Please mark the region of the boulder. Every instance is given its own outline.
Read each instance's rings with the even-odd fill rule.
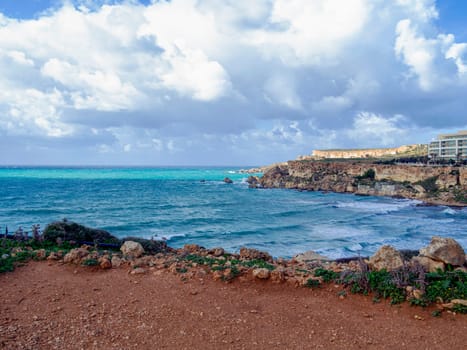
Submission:
[[[403,259],[401,253],[391,246],[386,245],[383,246],[370,258],[368,263],[371,269],[376,270],[380,270],[384,269],[388,271],[395,270],[403,266]]]
[[[185,252],[190,253],[199,253],[204,251],[206,249],[196,244],[185,244],[183,248],[181,249]]]
[[[35,251],[35,258],[38,260],[45,260],[47,256],[46,250],[44,249],[39,249]]]
[[[255,176],[249,176],[247,180],[248,185],[249,183],[249,188],[256,188],[260,187],[260,181],[259,177]]]
[[[111,261],[112,267],[116,268],[120,267],[122,263],[122,259],[116,255],[114,255],[113,257],[112,255]]]
[[[434,260],[430,258],[423,256],[416,256],[411,259],[412,263],[417,263],[423,267],[425,271],[431,272],[435,272],[439,269],[443,271],[445,270],[445,265],[443,262]]]
[[[285,281],[285,270],[283,267],[279,267],[274,270],[270,272],[270,278],[273,283],[281,283]]]
[[[108,269],[112,268],[112,264],[110,258],[106,256],[102,256],[104,257],[99,258],[98,263],[99,261],[99,266],[103,269]]]
[[[315,252],[310,250],[303,253],[301,253],[297,255],[293,258],[296,262],[301,263],[305,263],[311,261],[329,261],[330,259]]]
[[[244,247],[240,248],[240,259],[245,260],[255,260],[257,259],[272,262],[272,258],[271,255],[266,252],[263,252],[256,249]]]
[[[223,182],[228,184],[232,184],[233,182],[230,178],[226,177],[225,177],[223,181]]]
[[[209,254],[214,255],[212,256],[218,257],[223,256],[225,253],[224,249],[219,247],[218,248],[214,248],[209,250]]]
[[[269,270],[265,268],[256,268],[252,270],[252,274],[254,278],[261,279],[269,279],[269,278],[271,274]]]
[[[76,248],[74,249],[73,249],[64,256],[64,263],[80,264],[82,260],[88,256],[90,252],[86,249],[82,248]]]
[[[153,255],[161,252],[165,252],[170,250],[170,248],[168,247],[166,242],[162,240],[148,239],[136,237],[127,237],[122,240],[125,241],[131,241],[140,243],[146,253],[151,254]]]
[[[67,220],[54,222],[46,226],[43,233],[43,238],[48,241],[57,242],[57,239],[64,241],[89,242],[102,242],[119,244],[120,240],[113,236],[108,232],[104,230],[90,228]]]
[[[63,258],[63,253],[61,251],[55,252],[52,251],[47,258],[47,260],[52,261],[52,260],[56,261],[54,260],[59,260]]]
[[[143,247],[142,246],[139,242],[131,241],[125,241],[121,247],[120,248],[121,252],[122,251],[123,255],[132,258],[137,258],[139,257],[145,252]]]
[[[136,268],[132,270],[131,270],[130,274],[135,275],[141,274],[145,274],[146,272],[146,270],[142,268],[138,268],[140,267]]]
[[[465,261],[465,253],[463,249],[458,242],[451,238],[446,238],[435,236],[433,236],[430,244],[426,247],[420,249],[420,255],[423,256],[428,257],[434,260],[440,261],[446,264],[450,264],[454,266],[460,266],[464,265]]]

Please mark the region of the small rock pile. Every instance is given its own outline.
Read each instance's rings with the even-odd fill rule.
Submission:
[[[434,236],[428,246],[419,250],[419,255],[411,258],[408,264],[419,264],[428,272],[436,272],[438,269],[445,272],[446,266],[451,266],[462,271],[467,272],[467,270],[464,265],[466,264],[466,256],[464,251],[460,244],[453,239]],[[392,271],[401,268],[406,264],[401,253],[391,246],[385,245],[378,250],[369,260],[368,263],[371,269]]]

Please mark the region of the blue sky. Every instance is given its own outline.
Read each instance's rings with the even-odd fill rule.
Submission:
[[[80,0],[0,0],[0,164],[178,165],[263,164],[285,160],[323,148],[389,147],[403,144],[426,143],[438,134],[467,128],[466,102],[467,84],[467,2],[448,0],[258,0],[253,2],[245,0],[100,1]]]

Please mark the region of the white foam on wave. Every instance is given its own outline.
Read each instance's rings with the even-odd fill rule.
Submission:
[[[327,240],[334,239],[347,239],[351,237],[364,237],[369,236],[375,234],[372,230],[359,227],[345,226],[323,225],[317,225],[313,227],[313,231],[308,234],[313,238],[322,238]]]
[[[398,211],[405,208],[415,205],[417,201],[406,200],[402,201],[399,201],[391,203],[366,202],[337,202],[336,207],[339,208],[348,209],[366,212],[373,213],[381,213],[381,214]]]
[[[443,210],[444,215],[445,214],[452,215],[456,215],[460,213],[461,213],[461,211],[450,208],[447,208]]]

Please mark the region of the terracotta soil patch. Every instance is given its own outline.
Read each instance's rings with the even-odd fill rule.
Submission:
[[[353,295],[340,299],[333,284],[314,290],[258,281],[226,283],[212,280],[210,276],[200,276],[185,282],[180,274],[173,274],[165,270],[153,270],[141,275],[130,275],[125,268],[104,270],[43,262],[30,262],[16,271],[0,275],[0,348],[5,349],[278,349],[450,349],[465,349],[467,345],[467,316],[444,312],[439,319],[430,315],[434,309],[423,309],[405,304],[392,306],[385,302],[374,304],[371,297]]]

